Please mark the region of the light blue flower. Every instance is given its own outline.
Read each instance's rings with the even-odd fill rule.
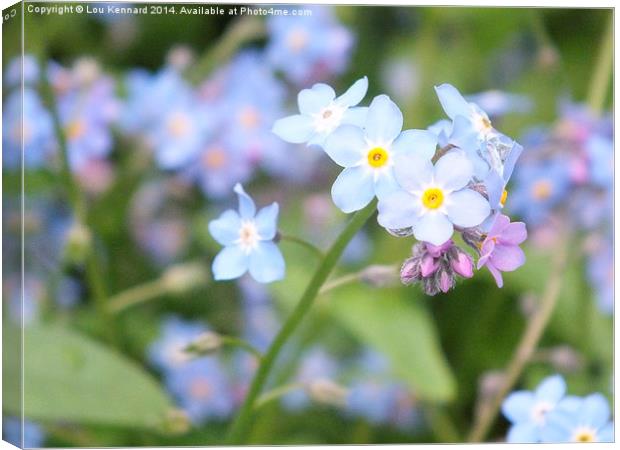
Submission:
[[[18,86],[23,82],[25,86],[36,84],[39,80],[39,66],[35,57],[30,54],[23,54],[25,55],[13,59],[8,65],[8,67],[5,72],[4,81],[7,87],[14,87]]]
[[[209,230],[214,239],[224,247],[215,258],[212,265],[213,276],[217,280],[227,280],[241,277],[247,270],[257,282],[267,283],[282,279],[285,273],[285,263],[282,255],[274,241],[277,231],[277,219],[279,207],[275,202],[257,212],[253,200],[246,194],[241,185],[237,184],[234,189],[239,198],[239,212],[232,210],[227,210],[217,219],[209,222]]]
[[[231,385],[228,381],[229,377],[221,363],[215,357],[206,357],[191,361],[168,373],[165,378],[166,386],[178,402],[180,407],[187,412],[193,424],[201,424],[210,419],[224,420],[232,413],[234,406],[234,397]]]
[[[571,408],[558,407],[547,415],[546,423],[541,432],[541,442],[578,442],[582,443],[593,442],[613,442],[613,424],[610,420],[610,409],[606,398],[600,393],[596,393],[575,401]]]
[[[23,155],[25,169],[35,169],[44,166],[56,149],[56,142],[51,115],[44,107],[37,93],[33,89],[25,88],[23,92],[15,91],[8,97],[3,107],[3,127],[2,131],[3,153],[3,160],[6,167],[14,169],[21,166],[22,148],[23,141]]]
[[[208,331],[208,327],[203,323],[196,321],[188,321],[176,316],[169,316],[164,319],[159,338],[151,344],[148,350],[148,360],[157,368],[165,373],[170,373],[188,363],[190,356],[183,350],[204,332]]]
[[[310,8],[304,6],[312,11],[312,15],[275,15],[270,17],[267,22],[268,42],[265,50],[268,60],[274,68],[282,71],[287,79],[299,85],[306,84],[314,80],[324,79],[335,74],[341,73],[347,66],[354,39],[350,31],[338,23],[332,12],[333,8],[324,6],[314,6]]]
[[[293,143],[305,143],[323,146],[327,137],[342,124],[350,124],[362,127],[365,123],[366,115],[368,108],[363,107],[353,108],[365,97],[368,87],[368,81],[366,76],[355,82],[345,93],[336,98],[334,90],[326,84],[316,84],[310,89],[304,89],[298,93],[298,105],[300,114],[287,117],[276,121],[273,127],[273,132],[285,141]]]
[[[591,181],[598,186],[605,189],[611,189],[613,185],[614,166],[613,161],[613,139],[599,134],[594,134],[586,141],[585,146],[589,161],[590,177]]]
[[[395,177],[401,187],[389,195],[379,199],[378,210],[378,223],[389,230],[397,230],[411,228],[416,239],[439,246],[451,238],[455,226],[463,228],[475,227],[480,224],[489,216],[490,208],[488,201],[479,193],[466,187],[473,175],[473,165],[461,150],[452,150],[440,158],[434,166],[430,160],[422,158],[418,155],[404,155],[395,159]]]
[[[331,192],[334,203],[346,214],[363,208],[376,196],[380,198],[398,189],[394,172],[399,155],[416,154],[430,161],[436,149],[436,136],[425,130],[407,130],[401,133],[403,122],[403,116],[396,104],[386,95],[381,95],[374,98],[368,110],[364,128],[352,125],[342,125],[329,136],[325,144],[325,151],[336,163],[345,168],[334,182]]]
[[[510,194],[510,210],[519,215],[528,223],[535,225],[542,223],[548,218],[552,208],[561,202],[570,187],[569,170],[566,160],[560,157],[545,160],[528,162],[520,165],[515,175],[514,186]]]
[[[510,394],[504,401],[501,408],[504,415],[512,424],[506,438],[508,442],[519,442],[523,443],[534,442],[539,442],[541,438],[541,431],[550,412],[563,403],[563,407],[569,409],[575,405],[576,397],[569,397],[565,398],[566,386],[564,379],[559,375],[554,375],[544,379],[534,391],[516,391]]]

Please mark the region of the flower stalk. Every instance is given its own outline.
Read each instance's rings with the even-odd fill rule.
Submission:
[[[227,444],[240,444],[244,443],[250,428],[257,399],[262,391],[273,366],[282,349],[297,328],[312,306],[321,288],[338,261],[349,242],[375,212],[377,200],[373,200],[369,205],[354,214],[352,218],[345,228],[322,259],[296,307],[290,315],[264,355],[251,383],[249,390],[236,418],[231,425],[227,437]]]

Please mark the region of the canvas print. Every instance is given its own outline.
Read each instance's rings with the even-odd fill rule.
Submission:
[[[92,2],[27,2],[3,9],[2,138],[3,280],[3,440],[24,448],[441,443],[585,443],[614,441],[613,268],[613,9],[385,5]]]

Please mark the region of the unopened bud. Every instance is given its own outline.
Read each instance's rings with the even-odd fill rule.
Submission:
[[[397,269],[393,266],[389,265],[371,265],[363,270],[360,277],[361,281],[374,287],[384,287],[396,284],[399,278]]]
[[[341,407],[345,405],[348,394],[348,390],[344,387],[328,379],[317,379],[309,384],[307,387],[307,391],[310,397],[315,401],[325,404]]]
[[[207,279],[207,275],[203,266],[198,263],[187,263],[185,264],[180,264],[170,267],[162,276],[162,278],[164,289],[172,293],[178,294],[186,292],[202,284],[206,283]]]
[[[416,282],[420,280],[421,276],[418,263],[416,258],[408,258],[403,264],[400,271],[400,279],[403,284],[408,285]]]
[[[72,264],[83,264],[86,258],[91,249],[92,243],[92,235],[89,229],[83,224],[79,222],[75,222],[68,231],[65,252],[65,259]]]
[[[435,258],[427,254],[422,258],[420,266],[420,270],[422,277],[427,277],[436,272],[438,268],[438,264]]]
[[[562,345],[551,348],[549,354],[549,362],[553,365],[556,370],[564,372],[574,372],[582,368],[584,363],[582,356],[570,346],[566,345]]]
[[[184,45],[178,45],[170,50],[167,56],[167,62],[170,66],[175,68],[179,70],[184,70],[192,63],[194,59],[194,55],[191,49]]]
[[[178,409],[172,409],[167,412],[166,417],[164,421],[164,430],[171,434],[183,434],[187,432],[190,428],[190,421],[188,416],[186,412],[182,410]]]
[[[459,275],[465,278],[471,278],[473,275],[473,263],[471,257],[462,251],[460,250],[455,250],[453,259],[451,257],[450,263],[453,270]],[[457,249],[457,247],[454,248]]]
[[[443,269],[442,269],[439,275],[439,288],[443,293],[447,293],[454,285],[454,277],[447,270]]]
[[[84,57],[76,61],[74,65],[73,72],[76,80],[78,84],[83,85],[89,85],[93,83],[100,76],[101,72],[100,66],[98,62],[94,59],[89,57]]]
[[[222,339],[220,335],[214,332],[208,331],[198,336],[194,341],[187,346],[184,350],[185,353],[189,353],[195,355],[205,355],[213,353],[217,351],[221,348],[222,344]]]
[[[502,385],[504,381],[505,376],[502,371],[490,371],[484,373],[479,380],[479,394],[481,399],[487,399],[492,397],[496,395]]]

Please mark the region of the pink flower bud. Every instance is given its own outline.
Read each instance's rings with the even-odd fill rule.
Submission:
[[[439,280],[439,288],[440,288],[442,292],[446,293],[447,292],[452,288],[453,284],[453,279],[445,270],[440,273]]]
[[[422,259],[420,269],[422,277],[427,277],[433,274],[438,269],[438,265],[436,261],[433,257],[429,255],[425,255]]]
[[[473,264],[472,260],[468,255],[461,251],[458,251],[456,257],[451,259],[451,266],[454,271],[461,276],[465,278],[471,278],[473,275]]]

